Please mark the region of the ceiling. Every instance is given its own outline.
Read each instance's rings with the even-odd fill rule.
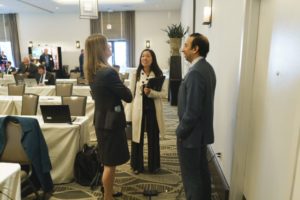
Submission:
[[[79,0],[0,0],[0,13],[61,13],[66,13],[79,12]],[[179,10],[181,6],[181,0],[98,0],[98,9],[101,11],[126,11],[130,10],[141,11],[166,10]]]

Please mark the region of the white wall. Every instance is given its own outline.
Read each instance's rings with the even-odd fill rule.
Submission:
[[[243,186],[240,192],[246,196],[247,200],[263,200],[270,199],[274,200],[299,199],[300,175],[299,159],[300,127],[300,60],[299,56],[300,30],[299,23],[300,15],[297,11],[300,3],[293,0],[276,0],[262,1],[259,21],[255,71],[248,71],[253,74],[243,78],[250,79],[254,75],[252,87],[239,88],[240,84],[240,71],[245,66],[240,65],[242,53],[241,49],[244,33],[245,7],[247,0],[229,0],[225,1],[214,1],[213,8],[213,23],[211,28],[204,27],[201,22],[204,3],[197,1],[196,31],[208,36],[211,46],[211,50],[207,59],[214,66],[217,76],[217,85],[215,101],[215,129],[216,141],[213,147],[215,151],[223,153],[221,161],[227,180],[231,183],[232,156],[240,151],[246,151],[246,159],[234,160],[236,166],[243,166],[244,168],[235,168],[244,179]],[[246,89],[252,94],[253,102],[250,123],[242,123],[249,134],[247,137],[241,138],[238,142],[245,142],[244,146],[239,145],[233,153],[233,145],[236,140],[235,134],[237,107],[237,99],[239,92]],[[185,19],[191,17],[182,12],[181,18]],[[231,199],[242,199],[232,196]],[[185,0],[184,4],[191,3]],[[246,164],[241,163],[246,160]]]
[[[299,139],[300,117],[300,69],[299,65],[300,61],[299,55],[300,51],[299,42],[300,29],[299,24],[300,14],[298,10],[300,2],[292,0],[270,0],[261,2],[258,38],[258,45],[256,57],[255,75],[253,103],[253,118],[252,133],[250,139],[247,160],[244,192],[247,199],[263,200],[268,199],[276,200],[299,199],[299,172],[299,167],[296,169],[296,163],[299,153]]]
[[[47,14],[19,14],[18,19],[19,34],[21,53],[22,57],[28,54],[27,50],[29,41],[33,41],[34,44],[45,44],[62,47],[62,52],[63,64],[69,65],[72,68],[79,65],[78,60],[80,49],[75,49],[75,43],[78,39],[81,44],[81,48],[84,48],[85,39],[89,36],[90,30],[89,20],[79,19],[78,14],[57,14],[53,15]],[[145,47],[145,41],[150,40],[151,44],[151,48],[155,51],[159,65],[163,68],[168,69],[169,67],[168,61],[170,56],[169,46],[166,42],[168,39],[167,34],[161,30],[174,23],[180,23],[180,11],[137,11],[135,16],[136,24],[136,52],[135,66],[137,66],[139,62],[139,57],[141,52]]]
[[[22,57],[28,55],[28,42],[32,40],[34,45],[40,44],[43,45],[47,44],[50,46],[60,46],[62,49],[62,61],[63,65],[69,65],[69,69],[79,65],[79,59],[80,49],[75,48],[75,43],[78,39],[83,49],[85,40],[89,35],[90,31],[90,24],[89,20],[79,19],[78,14],[29,14],[19,13],[18,16],[18,23],[19,35],[21,54]]]
[[[181,21],[184,27],[189,27],[189,30],[187,34],[183,37],[182,41],[183,45],[186,39],[193,31],[193,1],[189,0],[184,0],[182,1],[181,12]],[[187,72],[190,65],[184,58],[183,56],[182,59],[182,76],[184,77]]]
[[[233,148],[234,135],[235,129],[236,114],[238,91],[239,87],[240,53],[242,39],[243,11],[243,1],[233,0],[228,0],[226,1],[213,1],[213,18],[212,27],[210,28],[202,24],[203,14],[203,7],[207,6],[204,2],[196,1],[196,24],[195,31],[207,36],[210,42],[210,50],[207,59],[215,69],[217,80],[215,99],[215,115],[214,119],[215,141],[213,148],[215,152],[222,152],[222,157],[220,160],[224,173],[228,182],[230,182],[232,164]],[[188,21],[191,17],[185,13],[181,13],[182,21]],[[182,7],[191,7],[191,1],[185,0]],[[192,13],[192,9],[188,12]]]
[[[169,25],[174,24],[178,24],[180,21],[180,11],[152,11],[154,12],[149,11],[145,12],[137,11],[135,14],[136,32],[135,30],[136,41],[135,45],[136,49],[135,54],[136,59],[135,60],[136,68],[139,63],[139,57],[143,49],[145,49],[145,41],[150,39],[151,44],[151,48],[156,54],[158,63],[161,68],[165,69],[169,69],[169,63],[170,51],[169,44],[165,43],[169,39],[166,33],[160,29],[165,29]]]

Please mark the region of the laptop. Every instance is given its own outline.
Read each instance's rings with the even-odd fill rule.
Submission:
[[[70,113],[69,105],[40,105],[40,108],[44,122],[45,123],[67,123],[72,124],[72,121],[76,120],[74,119],[76,118],[72,119]]]
[[[24,84],[28,87],[30,87],[37,86],[37,82],[36,79],[32,78],[25,78],[24,80]]]

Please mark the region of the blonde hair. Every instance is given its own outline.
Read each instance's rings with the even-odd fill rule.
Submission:
[[[106,37],[100,34],[93,34],[88,37],[85,42],[84,59],[84,70],[85,78],[89,81],[87,82],[92,82],[97,70],[103,67],[105,67],[109,66],[107,59],[106,51],[108,47],[108,45]]]

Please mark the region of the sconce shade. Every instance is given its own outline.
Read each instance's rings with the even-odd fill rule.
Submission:
[[[80,41],[76,41],[76,48],[80,48]]]
[[[146,48],[150,48],[150,40],[146,40]]]
[[[208,25],[212,24],[211,23],[211,18],[212,18],[211,14],[212,12],[211,7],[206,6],[205,8],[204,6],[203,19],[203,24]]]
[[[112,29],[112,25],[111,24],[107,24],[106,28],[108,29],[106,30],[111,30]]]

